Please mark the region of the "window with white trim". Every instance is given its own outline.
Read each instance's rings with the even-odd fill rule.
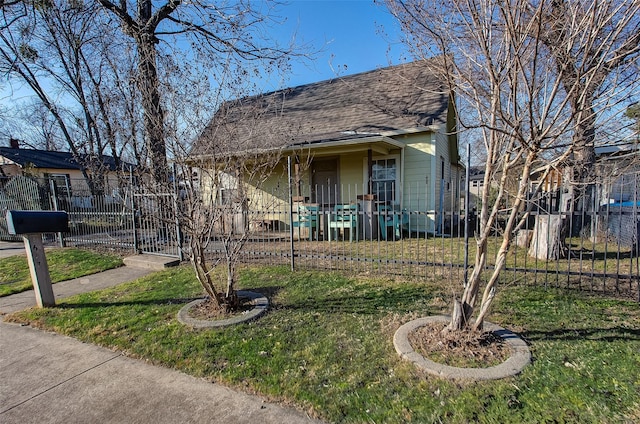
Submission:
[[[372,194],[376,195],[378,201],[395,202],[396,198],[397,178],[398,174],[396,158],[375,159],[372,164]]]

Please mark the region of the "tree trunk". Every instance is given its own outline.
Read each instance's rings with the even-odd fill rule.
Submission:
[[[191,260],[197,279],[209,297],[211,301],[213,301],[217,308],[222,308],[224,303],[223,299],[217,291],[210,275],[211,270],[209,268],[206,263],[204,248],[196,238],[191,238],[190,248],[191,246]]]
[[[142,105],[144,114],[144,125],[146,138],[147,152],[149,156],[152,175],[155,182],[162,183],[168,181],[168,173],[164,135],[164,113],[161,103],[159,89],[159,82],[156,63],[156,51],[155,44],[157,40],[153,34],[147,33],[141,33],[136,39],[138,50],[138,58],[139,78],[138,85],[141,92]]]
[[[566,251],[564,245],[562,226],[562,216],[558,215],[537,215],[536,221],[528,252],[529,256],[544,260],[556,260],[565,257]]]

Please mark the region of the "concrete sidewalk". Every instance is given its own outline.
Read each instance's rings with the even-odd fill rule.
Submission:
[[[125,357],[119,353],[62,336],[18,325],[0,322],[0,420],[3,424],[18,423],[86,423],[90,422],[111,423],[251,423],[318,423],[297,410],[266,402],[261,398],[232,390],[179,372]],[[153,271],[128,266],[53,285],[56,299],[119,284],[135,279]],[[35,295],[31,292],[0,298],[0,315],[35,305]]]

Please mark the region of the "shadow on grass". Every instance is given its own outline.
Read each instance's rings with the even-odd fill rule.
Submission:
[[[202,299],[202,295],[197,297],[181,298],[172,298],[148,300],[112,302],[92,302],[70,303],[60,303],[54,308],[63,309],[73,309],[92,308],[107,307],[130,306],[148,306],[152,305],[159,306],[174,305],[185,304],[198,299]]]
[[[627,251],[619,252],[616,250],[606,252],[594,251],[586,249],[582,249],[578,248],[576,249],[572,248],[570,251],[571,257],[573,259],[580,259],[580,258],[584,261],[588,261],[593,260],[597,261],[610,260],[628,260],[636,257],[638,255],[633,255],[632,252]]]
[[[256,292],[261,294],[265,296],[270,299],[271,299],[279,293],[283,288],[284,287],[278,286],[264,286],[266,287],[244,288],[239,290],[247,291]]]
[[[107,307],[130,306],[160,306],[185,304],[202,298],[206,295],[200,295],[202,296],[179,298],[170,298],[147,300],[136,300],[116,302],[92,302],[70,303],[59,303],[56,307],[60,309],[73,309],[92,308]],[[264,287],[241,289],[242,290],[256,292],[264,295],[270,298],[276,295],[283,287],[271,286],[269,287]]]
[[[393,288],[377,291],[365,291],[355,294],[351,293],[344,296],[338,296],[314,297],[297,301],[291,304],[279,305],[279,309],[301,310],[317,312],[333,312],[370,315],[379,313],[382,311],[396,310],[406,312],[414,309],[418,301],[425,300],[425,292],[424,288],[417,287],[415,288]]]
[[[618,326],[617,327],[585,329],[578,329],[564,328],[546,331],[528,331],[521,334],[529,341],[551,340],[558,341],[572,341],[588,339],[590,340],[607,342],[616,341],[640,341],[640,329],[627,328]]]

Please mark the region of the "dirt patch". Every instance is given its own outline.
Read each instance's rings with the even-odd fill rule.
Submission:
[[[241,314],[245,313],[254,307],[252,299],[244,297],[239,297],[238,300],[239,303],[238,307],[228,311],[226,308],[219,308],[214,301],[208,299],[191,307],[188,311],[188,317],[198,320],[219,320],[228,319]]]
[[[507,360],[512,352],[510,347],[505,343],[504,339],[490,332],[472,332],[446,331],[447,322],[431,322],[409,333],[409,342],[417,353],[435,362],[450,366],[464,368],[486,368],[498,365]]]

